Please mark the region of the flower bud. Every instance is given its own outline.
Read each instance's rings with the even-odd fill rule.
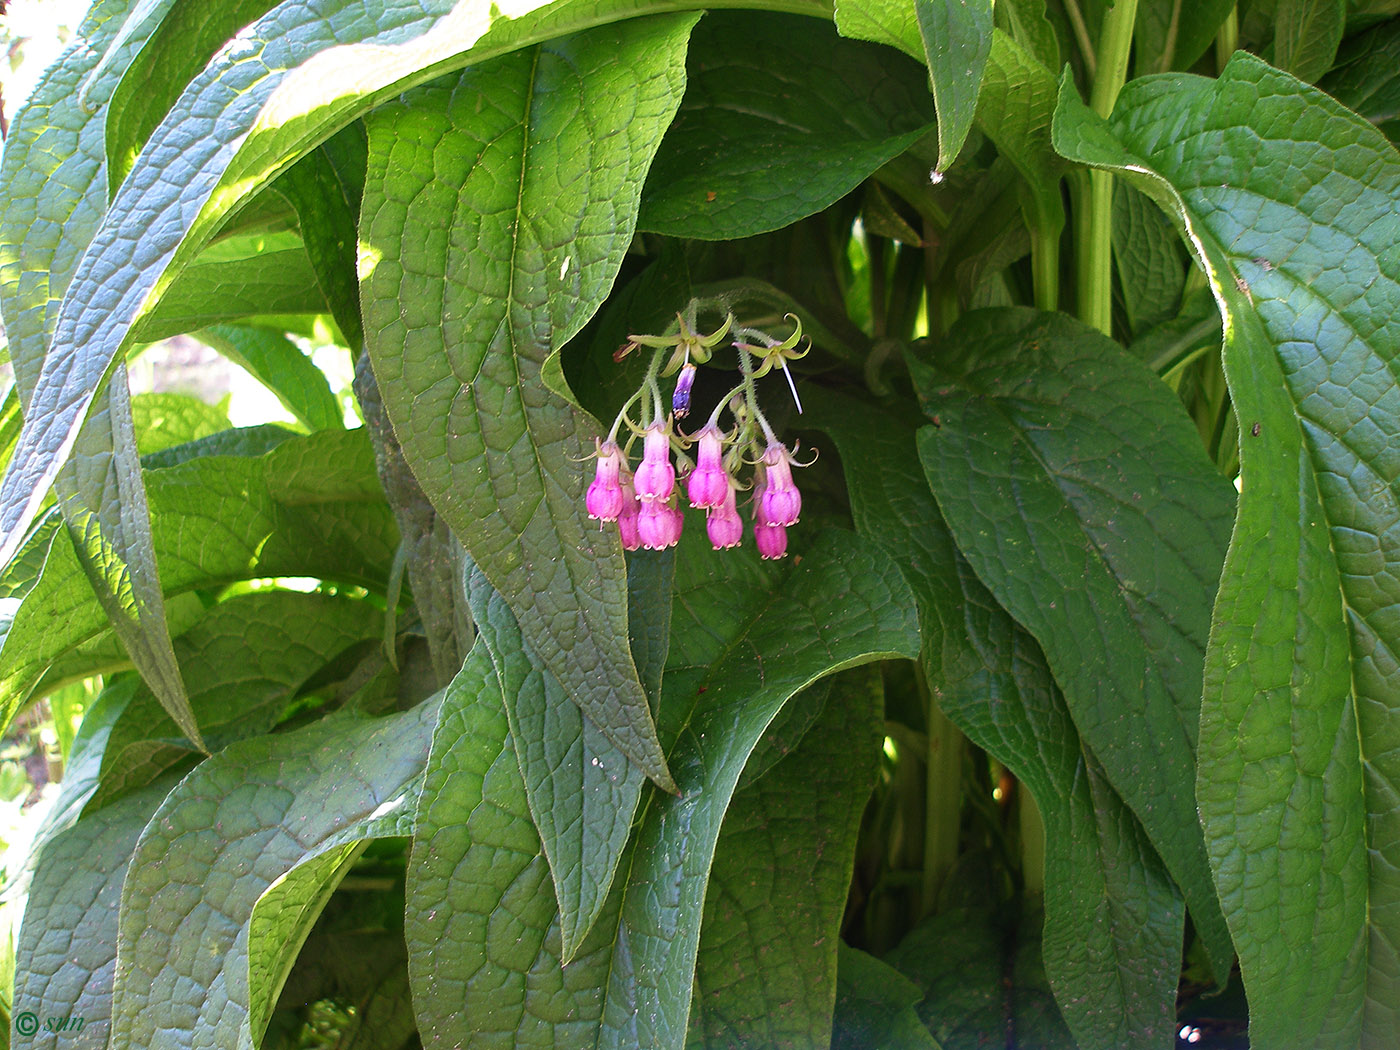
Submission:
[[[690,407],[691,393],[697,370],[695,364],[687,363],[682,367],[678,376],[673,395],[673,412],[676,419],[681,419],[688,415]]]
[[[640,548],[642,544],[639,528],[639,520],[641,505],[637,498],[630,475],[624,475],[622,482],[623,504],[617,520],[623,548],[629,551],[634,551]]]
[[[766,524],[761,521],[756,521],[754,527],[756,545],[762,558],[766,560],[776,560],[785,556],[787,549],[787,535],[785,526],[774,524]]]

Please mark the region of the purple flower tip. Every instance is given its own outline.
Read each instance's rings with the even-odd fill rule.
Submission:
[[[696,365],[687,362],[682,368],[678,376],[673,396],[673,412],[676,419],[681,419],[688,415],[691,401],[691,392],[696,374]]]

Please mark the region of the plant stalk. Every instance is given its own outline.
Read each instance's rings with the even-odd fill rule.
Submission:
[[[1076,221],[1079,244],[1079,314],[1081,320],[1110,336],[1112,327],[1111,298],[1111,230],[1113,179],[1109,172],[1094,170],[1089,173],[1088,214],[1077,214]],[[1094,112],[1106,119],[1110,116],[1126,78],[1138,0],[1118,0],[1105,14],[1100,33],[1099,47],[1090,105]]]
[[[925,815],[923,873],[920,901],[922,917],[934,913],[939,891],[957,861],[960,835],[962,799],[962,733],[940,710],[928,687],[924,672],[920,666],[918,677],[926,711],[927,729]]]

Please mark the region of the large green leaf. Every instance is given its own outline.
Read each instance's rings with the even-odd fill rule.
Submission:
[[[663,712],[682,795],[652,794],[622,879],[570,966],[560,971],[558,917],[545,859],[533,826],[490,656],[480,643],[448,693],[425,784],[409,878],[407,938],[420,1026],[426,1046],[504,1045],[525,1039],[594,1046],[680,1048],[685,1037],[704,894],[720,824],[744,765],[765,728],[792,694],[828,672],[883,656],[912,654],[917,639],[907,587],[889,562],[857,548],[847,534],[828,533],[788,572],[759,564],[751,551],[718,559],[703,541],[683,541]]]
[[[1180,884],[1221,977],[1229,971],[1230,943],[1215,895],[1194,804],[1195,752],[1210,604],[1233,520],[1234,491],[1208,460],[1178,400],[1152,373],[1114,342],[1063,316],[1019,308],[966,314],[933,365],[910,361],[923,404],[935,424],[919,431],[919,453],[940,508],[961,551],[994,596],[1040,642],[1081,736]]]
[[[712,13],[695,30],[688,66],[685,97],[646,180],[638,227],[678,237],[732,240],[778,229],[829,206],[931,129],[935,120],[924,72],[915,64],[891,57],[879,48],[838,37],[828,22],[771,13]],[[792,55],[791,61],[755,66],[754,54]]]
[[[87,19],[80,29],[87,39],[65,56],[70,68],[47,78],[16,121],[15,149],[7,149],[0,170],[0,198],[6,203],[0,225],[0,306],[6,318],[18,392],[29,418],[41,409],[34,392],[57,320],[58,304],[103,210],[100,111],[117,78],[110,66],[90,75],[116,27],[121,9],[114,5]],[[86,424],[76,436],[70,459],[57,478],[60,503],[75,553],[96,595],[133,662],[192,741],[201,742],[171,647],[151,537],[124,364],[117,364],[111,386],[99,396]],[[72,77],[85,76],[83,102],[72,90]],[[113,56],[119,60],[128,52],[120,49]],[[135,37],[120,37],[128,47]]]
[[[1156,325],[1166,322],[1177,314],[1185,285],[1187,260],[1175,231],[1152,201],[1130,186],[1120,183],[1113,187],[1112,253],[1129,327],[1135,337]]]
[[[408,6],[376,0],[286,0],[245,30],[197,75],[147,141],[76,270],[56,327],[54,343],[72,349],[46,365],[35,388],[38,410],[27,417],[19,450],[0,486],[0,565],[6,564],[22,540],[97,393],[122,352],[130,346],[136,324],[153,311],[169,285],[231,214],[320,141],[379,103],[450,70],[534,43],[630,15],[691,6],[693,0],[525,0],[505,13],[494,0],[431,0]],[[794,10],[822,12],[821,0],[786,0]]]
[[[952,908],[930,917],[912,930],[886,959],[924,991],[917,1014],[943,1050],[980,1050],[988,1046],[1034,1047],[1038,1050],[1074,1050],[1076,1043],[1066,1030],[1047,992],[1041,958],[1040,915],[1015,908],[980,905]],[[1083,1047],[1136,1050],[1153,1044],[1140,1038],[1115,1038],[1108,1033],[1109,1024],[1102,1033],[1078,1044]],[[1077,1008],[1113,1011],[1115,1004],[1076,1003]],[[1155,1045],[1167,1046],[1173,1038],[1159,1036]]]
[[[250,739],[231,746],[197,767],[160,805],[137,844],[122,892],[116,978],[113,998],[111,1047],[255,1046],[285,974],[316,914],[358,848],[371,838],[408,835],[439,704],[434,698],[405,713],[372,720],[332,717],[291,734]]]
[[[1400,136],[1400,21],[1392,20],[1348,39],[1341,48],[1334,69],[1318,85],[1345,105],[1381,128],[1393,142]]]
[[[920,987],[883,961],[841,942],[838,949],[839,967],[831,1046],[836,1050],[868,1050],[872,1047],[898,1047],[902,1050],[943,1050],[920,1020],[915,1008],[923,996]]]
[[[508,606],[476,569],[466,582],[474,621],[491,657],[505,706],[532,817],[549,864],[560,912],[562,959],[569,962],[603,908],[629,834],[644,783],[642,772],[567,697],[559,684],[528,647]],[[657,619],[669,630],[670,571],[664,571],[657,587],[634,588],[631,622],[644,629]],[[657,697],[669,639],[662,636],[652,650],[650,694]],[[672,560],[672,555],[650,552],[633,559],[639,577]]]
[[[1400,340],[1391,319],[1400,297],[1400,159],[1377,130],[1321,93],[1249,56],[1236,54],[1217,81],[1175,76],[1128,86],[1113,125],[1094,118],[1065,93],[1056,122],[1056,146],[1073,158],[1124,173],[1172,214],[1207,273],[1226,322],[1225,369],[1242,436],[1240,510],[1217,598],[1206,664],[1197,796],[1215,877],[1240,957],[1256,1048],[1379,1045],[1400,1025],[1400,817],[1393,801],[1400,774],[1395,728],[1400,696],[1396,657],[1400,604]]]
[[[383,614],[367,603],[343,597],[272,590],[247,593],[221,602],[175,640],[175,649],[185,675],[191,706],[213,750],[240,739],[271,731],[287,711],[298,690],[327,664],[354,646],[381,638]],[[100,765],[101,786],[94,792],[92,806],[97,807],[164,769],[189,762],[189,746],[173,736],[148,690],[139,689],[111,730]]]
[[[853,399],[828,394],[808,399],[812,411],[835,441],[845,464],[854,518],[863,538],[886,549],[906,571],[920,608],[926,673],[941,710],[979,745],[1008,766],[1032,793],[1046,826],[1044,961],[1066,1021],[1084,1046],[1113,1046],[1164,1041],[1171,1031],[1183,916],[1181,899],[1131,813],[1103,778],[1097,762],[1083,745],[1036,643],[992,598],[957,551],[916,459],[914,422]]]
[[[133,396],[131,406],[138,452],[143,456],[207,437],[228,430],[232,426],[225,411],[189,395],[176,393],[150,393]]]
[[[860,818],[875,781],[883,735],[883,694],[878,668],[856,669],[832,679],[832,695],[796,749],[763,774],[759,781],[741,786],[725,815],[707,890],[697,958],[689,1047],[822,1047],[830,1040],[835,999],[840,926],[850,888],[852,864]],[[805,692],[783,710],[809,701]]]
[[[584,324],[608,292],[629,243],[646,166],[681,98],[684,49],[696,16],[680,15],[616,24],[508,55],[382,108],[369,117],[370,155],[362,224],[362,293],[367,345],[386,408],[409,464],[430,499],[515,614],[533,650],[589,719],[657,783],[674,788],[627,645],[625,568],[616,530],[601,530],[583,515],[584,461],[600,432],[595,422],[545,383],[562,380],[554,352]]]
[[[163,568],[162,583],[169,593],[271,576],[315,576],[382,590],[398,539],[393,519],[379,492],[372,453],[363,432],[327,431],[304,438],[293,437],[261,456],[204,456],[149,474],[149,491],[154,523],[153,544]],[[54,538],[42,574],[19,609],[0,649],[0,722],[7,723],[51,661],[109,628],[107,617],[95,601],[65,531]],[[205,441],[232,440],[219,433]]]
[[[81,1029],[59,1035],[63,1046],[91,1050],[106,1050],[111,1027],[113,986],[118,944],[118,917],[121,892],[137,841],[150,818],[175,783],[173,777],[154,784],[77,823],[45,846],[31,884],[17,951],[13,1014],[28,1012],[39,1018],[83,1018]],[[12,1032],[12,1045],[26,1045],[34,1034],[19,1038]]]

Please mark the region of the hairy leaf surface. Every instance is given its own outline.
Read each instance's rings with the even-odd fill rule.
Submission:
[[[1400,1022],[1400,819],[1394,801],[1400,770],[1395,743],[1400,712],[1400,452],[1400,340],[1391,319],[1400,300],[1400,159],[1377,130],[1327,97],[1252,57],[1236,54],[1217,81],[1175,76],[1130,85],[1110,126],[1063,94],[1056,124],[1057,148],[1076,159],[1123,173],[1172,214],[1207,273],[1226,324],[1224,365],[1240,427],[1242,496],[1215,608],[1206,665],[1197,796],[1217,886],[1232,930],[1251,1007],[1251,1043],[1257,1047],[1346,1046],[1387,1038]]]
[[[113,998],[112,1047],[254,1046],[290,961],[330,887],[342,875],[357,846],[372,838],[408,834],[437,711],[435,698],[406,713],[368,721],[334,717],[287,735],[254,738],[232,745],[197,768],[165,799],[138,841],[122,893],[117,970]],[[256,922],[255,910],[270,892],[273,896]]]
[[[674,788],[627,644],[625,567],[615,530],[601,530],[584,516],[582,467],[600,431],[565,395],[554,352],[583,326],[610,288],[628,246],[646,166],[681,98],[685,45],[696,16],[679,15],[608,26],[503,57],[382,108],[370,118],[370,169],[365,191],[361,273],[366,340],[384,402],[409,465],[435,507],[512,610],[534,652],[594,724],[660,785]]]
[[[1130,811],[1102,777],[1097,761],[1084,746],[1036,643],[996,602],[957,551],[916,459],[914,424],[843,396],[810,399],[840,450],[852,496],[852,511],[862,537],[889,551],[906,570],[918,602],[923,630],[923,662],[940,709],[978,744],[1013,770],[1034,796],[1046,826],[1044,961],[1064,1017],[1084,1046],[1161,1044],[1171,1033],[1183,918],[1182,900]],[[880,462],[879,472],[861,465]]]
[[[684,99],[651,168],[642,197],[638,228],[678,237],[733,239],[775,230],[827,207],[934,127],[925,71],[865,43],[840,39],[829,24],[809,18],[758,12],[716,12],[706,17],[694,31]],[[793,62],[755,66],[754,54],[793,54]]]

